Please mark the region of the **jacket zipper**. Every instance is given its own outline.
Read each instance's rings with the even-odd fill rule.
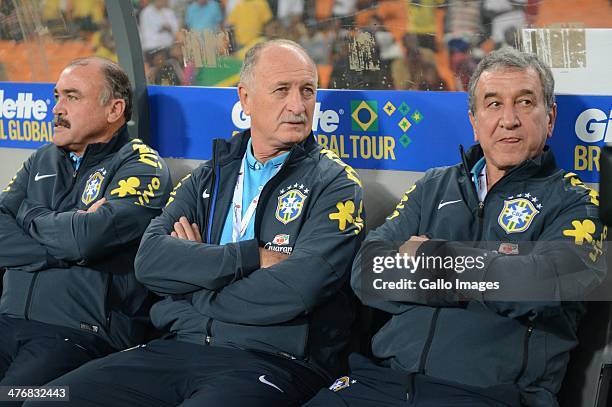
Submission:
[[[477,211],[477,220],[479,224],[478,235],[474,242],[479,241],[482,237],[484,222],[483,222],[485,202],[492,189],[501,184],[508,178],[509,173],[506,173],[487,193],[484,200],[480,201],[473,181],[470,174],[465,153],[462,145],[460,145],[460,153],[465,173],[469,182],[472,184],[472,190],[476,196],[477,200],[479,201]],[[529,356],[529,341],[534,329],[534,325],[530,322],[527,327],[524,337],[522,365],[515,381],[516,384],[524,374],[527,367]],[[516,171],[516,167],[511,170],[511,172]],[[424,361],[422,357],[422,368],[424,363]],[[432,333],[430,329],[430,338]]]
[[[209,204],[206,209],[205,218],[205,225],[203,225],[203,229],[206,233],[206,243],[211,243],[212,229],[212,223],[210,219],[211,216],[214,216],[214,209],[216,205],[216,201],[218,190],[217,178],[218,178],[217,174],[220,170],[216,163],[217,147],[217,142],[216,139],[213,143],[212,168],[213,168],[211,180],[211,188],[212,192],[209,198]]]
[[[483,234],[483,230],[484,224],[483,220],[484,214],[484,205],[485,207],[484,201],[480,201],[478,204],[477,214],[478,230],[477,240],[475,240],[475,242],[479,241],[482,238]]]
[[[467,158],[464,149],[462,145],[460,145],[460,154],[462,161],[464,171],[467,181],[471,186],[470,190],[471,190],[473,195],[478,202],[477,213],[478,233],[475,237],[473,241],[475,243],[481,240],[483,231],[484,201],[480,201],[477,191],[470,172],[468,167]]]
[[[105,325],[107,332],[108,334],[110,330],[111,317],[110,296],[113,278],[113,274],[108,274],[107,285],[106,283],[105,302]]]
[[[207,322],[206,329],[205,344],[207,345],[211,345],[212,341],[212,331],[211,331],[213,320],[214,319],[210,318],[209,319]]]
[[[524,337],[523,352],[523,356],[521,369],[514,383],[518,383],[519,381],[526,371],[529,358],[529,344],[530,338],[533,332],[534,328],[533,324],[530,322],[527,327]]]
[[[33,295],[33,291],[36,280],[38,276],[38,272],[36,272],[33,277],[30,283],[26,304],[25,312],[24,314],[25,320],[29,320],[30,318],[31,304]]]
[[[309,354],[307,350],[308,343],[310,330],[310,320],[309,322],[310,317],[308,315],[305,317],[306,329],[306,333],[304,338],[303,347],[303,360],[307,361],[309,358]],[[285,352],[280,352],[281,355],[285,356],[289,355],[292,359],[300,359],[295,356],[289,354]]]
[[[206,233],[206,243],[211,243],[212,231],[212,222],[210,217],[214,216],[214,212],[218,190],[218,186],[217,182],[218,176],[217,174],[220,170],[216,163],[217,147],[216,139],[213,143],[212,166],[213,168],[211,180],[212,191],[209,200],[209,204],[207,207],[205,215],[205,224],[203,229]],[[212,327],[213,319],[209,318],[206,325],[206,331],[204,341],[206,345],[210,345],[212,342]]]
[[[66,197],[72,192],[76,183],[80,168],[84,168],[85,160],[88,150],[87,148],[83,155],[81,162],[79,166],[79,169],[75,169],[72,174],[71,186],[70,187],[62,197],[57,201],[57,205],[59,205],[53,210],[57,210]],[[68,156],[68,160],[71,161],[69,157]]]
[[[422,352],[419,365],[419,372],[425,374],[425,367],[427,359],[431,346],[437,325],[437,320],[441,309],[436,307],[430,324],[429,333]]]

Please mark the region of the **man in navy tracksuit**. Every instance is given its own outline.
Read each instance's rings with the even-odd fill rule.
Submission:
[[[246,54],[238,92],[245,113],[251,116],[251,129],[228,140],[214,140],[213,157],[178,184],[161,216],[154,220],[145,233],[136,260],[137,278],[153,291],[165,297],[151,309],[153,324],[170,332],[173,336],[95,361],[51,383],[70,386],[70,402],[76,406],[102,405],[115,406],[273,406],[300,405],[329,383],[341,365],[339,355],[348,342],[353,303],[349,285],[350,265],[361,243],[364,228],[361,183],[354,170],[340,161],[332,152],[320,148],[311,133],[317,82],[316,66],[301,47],[292,41],[278,40],[257,45]]]
[[[373,362],[356,354],[350,357],[351,373],[338,379],[329,389],[322,390],[307,406],[543,406],[557,406],[556,394],[560,387],[572,347],[577,345],[576,330],[584,309],[580,299],[603,279],[605,272],[603,245],[607,231],[598,218],[598,195],[572,174],[559,169],[545,141],[551,136],[556,115],[552,72],[536,56],[505,48],[484,57],[469,83],[470,117],[477,145],[464,154],[459,165],[431,170],[408,191],[384,225],[369,234],[353,265],[352,287],[363,303],[391,314],[388,322],[372,339]],[[404,274],[418,288],[403,290],[399,296],[394,288],[376,291],[372,284],[381,287],[382,276],[411,268],[393,263],[396,255],[432,260],[433,266],[419,266]],[[440,278],[452,284],[450,289],[434,285]],[[450,263],[442,266],[433,264],[437,257]],[[387,271],[382,271],[383,260],[390,258]],[[465,271],[468,258],[474,259]]]
[[[0,386],[39,386],[97,357],[141,343],[147,323],[148,290],[135,279],[133,263],[140,239],[151,219],[160,213],[172,187],[168,168],[156,152],[137,139],[130,140],[125,126],[131,115],[132,93],[128,77],[117,64],[101,58],[87,58],[74,61],[62,72],[55,88],[55,122],[53,144],[42,147],[31,156],[0,195],[0,268],[6,267],[0,304]]]

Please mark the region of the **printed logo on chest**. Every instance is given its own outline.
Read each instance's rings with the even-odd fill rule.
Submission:
[[[100,168],[94,172],[90,175],[87,181],[83,192],[81,198],[82,203],[87,206],[98,198],[101,188],[103,182],[107,172],[104,168]]]
[[[507,234],[524,232],[530,227],[534,219],[541,212],[542,205],[537,197],[529,193],[522,193],[515,196],[511,196],[504,200],[504,204],[498,217],[498,223]]]
[[[277,207],[275,212],[275,216],[277,220],[285,225],[297,219],[301,214],[310,189],[301,184],[295,183],[294,185],[290,185],[285,188],[281,189],[278,199]]]

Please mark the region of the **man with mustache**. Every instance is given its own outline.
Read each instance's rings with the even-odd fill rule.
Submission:
[[[183,179],[173,191],[167,208],[146,230],[135,262],[137,278],[164,299],[154,305],[150,314],[155,325],[170,332],[169,339],[160,340],[92,362],[50,383],[70,386],[70,406],[147,406],[177,405],[226,406],[281,406],[302,404],[329,382],[341,364],[339,355],[348,341],[352,315],[352,299],[348,285],[350,266],[363,236],[362,188],[355,171],[317,144],[311,130],[316,98],[317,68],[301,46],[289,40],[275,40],[255,45],[245,56],[238,92],[244,112],[251,117],[251,129],[228,140],[214,140],[212,159]]]
[[[168,168],[156,152],[137,139],[130,140],[126,124],[130,119],[132,108],[132,89],[127,75],[117,64],[105,59],[93,57],[75,60],[63,70],[55,87],[55,122],[53,144],[43,146],[28,159],[0,196],[0,268],[6,268],[0,305],[0,386],[30,386],[41,385],[93,359],[141,342],[146,324],[148,290],[135,280],[133,262],[141,236],[152,218],[160,213],[172,187]]]
[[[508,48],[492,52],[481,61],[471,79],[469,89],[469,117],[477,144],[461,155],[462,163],[449,167],[433,169],[408,190],[386,223],[369,234],[353,264],[351,285],[362,302],[387,313],[390,319],[372,339],[373,362],[357,354],[349,357],[350,373],[319,393],[307,406],[390,406],[549,407],[558,406],[556,395],[561,385],[571,350],[577,343],[576,333],[587,293],[600,283],[606,274],[604,242],[608,231],[598,218],[598,194],[583,184],[576,175],[558,168],[546,140],[551,137],[557,112],[552,71],[535,55]],[[397,293],[370,289],[373,277],[387,280],[405,277],[417,287]],[[392,263],[396,255],[419,259],[422,266],[408,271]],[[438,279],[451,283],[450,288],[430,284]],[[387,259],[387,270],[380,270],[380,259]],[[444,266],[429,262],[444,258]]]

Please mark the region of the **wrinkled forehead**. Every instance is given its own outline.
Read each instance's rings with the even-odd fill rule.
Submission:
[[[525,68],[509,66],[496,66],[482,72],[479,78],[478,85],[491,79],[497,79],[510,77],[515,78],[520,78],[531,81],[535,81],[539,88],[542,89],[542,85],[538,72],[532,67],[525,67]]]
[[[75,65],[66,67],[61,73],[55,86],[55,90],[58,92],[64,92],[72,90],[78,91],[81,93],[98,92],[104,87],[104,78],[99,67],[94,64],[88,64],[84,65]]]
[[[316,86],[317,82],[317,72],[316,67],[309,57],[303,51],[291,46],[281,45],[274,45],[262,50],[254,69],[254,75],[257,80],[266,80],[269,82],[292,82],[309,83]]]
[[[530,93],[543,98],[543,85],[537,72],[534,68],[530,67],[524,68],[500,66],[482,72],[478,80],[475,90],[476,96],[480,99],[486,97],[492,93],[501,94],[526,93]]]

